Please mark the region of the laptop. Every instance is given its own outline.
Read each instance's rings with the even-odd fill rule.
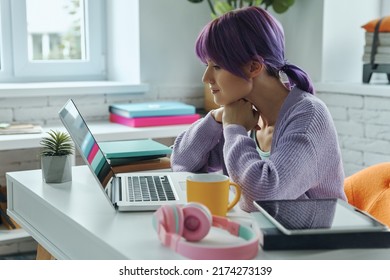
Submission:
[[[186,203],[185,183],[186,179],[191,173],[183,172],[143,172],[121,173],[115,174],[110,163],[97,142],[94,137],[72,99],[69,99],[59,112],[59,116],[61,120],[75,144],[76,147],[85,162],[89,167],[100,188],[111,205],[118,211],[154,211],[163,205],[172,204],[182,204]]]

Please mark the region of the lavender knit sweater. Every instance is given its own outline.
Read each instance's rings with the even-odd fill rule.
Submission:
[[[325,198],[339,198],[347,200],[343,189],[344,175],[336,131],[331,116],[323,102],[316,97],[295,87],[288,95],[280,111],[274,130],[270,158],[266,160],[261,160],[254,141],[243,126],[234,124],[224,127],[214,120],[210,113],[194,124],[186,131],[177,137],[171,158],[172,169],[176,171],[205,172],[212,172],[221,170],[242,188],[241,208],[246,211],[254,211],[253,200]]]

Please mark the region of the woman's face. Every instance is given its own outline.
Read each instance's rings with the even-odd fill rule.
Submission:
[[[212,61],[207,61],[207,67],[205,71],[202,79],[203,83],[208,84],[210,89],[211,93],[214,97],[214,102],[219,105],[224,105],[229,104],[238,100],[244,98],[251,92],[252,88],[252,84],[250,80],[249,81],[242,78],[233,74],[228,71],[221,68]]]

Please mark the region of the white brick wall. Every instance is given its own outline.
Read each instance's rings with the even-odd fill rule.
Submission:
[[[390,161],[390,96],[365,96],[361,94],[354,94],[319,91],[316,95],[326,103],[334,119],[339,138],[346,175],[350,175],[363,168],[380,162]],[[108,115],[108,105],[117,102],[140,102],[144,101],[170,99],[174,98],[194,105],[199,108],[203,106],[203,96],[199,93],[199,88],[185,88],[165,87],[160,88],[155,87],[146,99],[144,96],[110,95],[78,96],[73,97],[86,119],[91,120],[106,119]],[[17,98],[0,98],[0,122],[21,121],[33,121],[45,125],[60,124],[57,113],[69,97],[63,96],[53,96],[51,97]],[[28,149],[13,151],[0,151],[0,185],[5,185],[5,172],[40,168],[39,149]]]
[[[27,238],[23,239],[25,240],[17,240],[16,242],[13,240],[8,241],[10,242],[5,242],[1,244],[0,245],[0,261],[2,258],[2,256],[17,254],[30,253],[36,251],[37,247],[37,242],[31,237]]]
[[[112,94],[108,95],[104,95],[72,96],[83,115],[87,121],[108,119],[108,106],[113,103],[140,102],[155,100],[173,99],[191,104],[199,108],[203,107],[203,102],[202,89],[196,87],[187,89],[175,87],[172,87],[172,92],[170,93],[169,87],[155,87],[147,97],[143,95],[136,96],[132,95],[116,95]],[[49,97],[17,98],[0,98],[0,122],[10,122],[14,121],[23,122],[34,122],[43,125],[57,125],[61,123],[58,117],[58,112],[68,99],[66,96],[51,96]],[[21,150],[0,151],[0,185],[5,186],[5,172],[36,169],[40,169],[39,149],[25,149]]]
[[[346,177],[366,167],[382,162],[390,162],[390,92],[388,97],[384,96],[369,96],[353,94],[329,92],[321,91],[316,95],[326,103],[331,113],[335,123],[339,138],[343,159]]]

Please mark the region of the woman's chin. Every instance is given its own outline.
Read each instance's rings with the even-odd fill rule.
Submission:
[[[222,102],[224,101],[217,99],[219,98],[214,98],[214,103],[218,105],[219,106],[223,106],[227,104],[226,102]]]

